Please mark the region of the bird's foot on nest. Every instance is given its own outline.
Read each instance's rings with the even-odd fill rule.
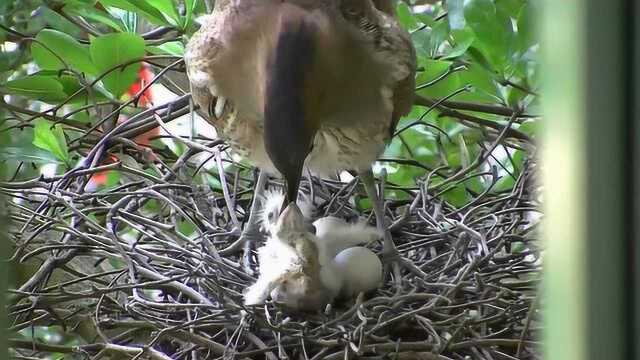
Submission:
[[[402,269],[404,269],[418,277],[426,278],[427,274],[418,267],[410,260],[401,256],[400,252],[397,249],[392,239],[390,231],[388,229],[384,231],[384,241],[383,245],[382,258],[384,265],[384,269],[385,279],[387,274],[391,274],[396,292],[400,292],[402,289]]]
[[[255,244],[263,240],[263,235],[257,226],[248,226],[252,224],[248,224],[242,232],[238,240],[238,243],[242,244],[243,250],[242,262],[242,266],[245,272],[251,276],[255,276],[255,271],[253,271],[251,264],[252,264],[251,260],[253,251]]]
[[[256,276],[251,266],[252,251],[256,243],[263,240],[264,236],[260,229],[261,225],[261,220],[259,215],[262,207],[260,199],[262,198],[265,186],[269,177],[265,172],[261,171],[256,183],[255,188],[254,197],[252,201],[249,217],[247,222],[238,239],[235,244],[241,245],[243,249],[242,266],[246,273],[252,276]]]

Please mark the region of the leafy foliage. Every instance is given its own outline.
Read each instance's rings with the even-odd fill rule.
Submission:
[[[53,29],[44,29],[36,35],[35,40],[31,46],[31,54],[38,67],[43,70],[57,70],[70,69],[89,74],[96,75],[98,72],[89,55],[89,47],[80,43],[75,39],[67,34]]]
[[[157,168],[176,163],[190,148],[179,141],[140,141],[138,137],[157,126],[157,119],[143,112],[140,89],[130,91],[144,66],[158,73],[182,57],[186,41],[199,25],[196,20],[211,7],[206,0],[10,0],[0,3],[0,94],[0,138],[6,145],[0,152],[0,162],[8,169],[3,180],[28,181],[37,178],[46,166],[57,164],[58,170],[87,169],[87,165],[108,167],[108,179],[95,190],[109,192],[133,180],[160,179],[164,173]],[[416,104],[409,115],[401,119],[393,138],[375,169],[379,175],[386,173],[386,197],[402,202],[410,198],[407,194],[425,186],[430,194],[457,208],[470,207],[480,194],[490,193],[494,195],[513,191],[528,159],[532,156],[539,120],[537,116],[539,77],[538,47],[534,20],[538,0],[448,0],[429,5],[417,5],[408,0],[398,2],[396,12],[401,25],[409,31],[418,55],[418,72],[416,78]],[[251,178],[251,169],[243,163],[223,164],[222,169],[190,164],[179,167],[180,176],[187,178],[221,196],[223,178]],[[188,103],[179,97],[169,110],[157,111],[164,121],[170,121],[188,112]],[[177,217],[177,231],[185,238],[195,235],[198,225],[190,219]],[[172,90],[177,81],[170,71],[156,79]],[[167,211],[148,201],[142,206],[152,214]],[[115,141],[100,143],[101,136],[115,128]],[[370,207],[368,199],[360,199],[356,202],[362,210]],[[94,216],[97,226],[104,226],[105,215]],[[141,144],[150,149],[157,161],[139,149]],[[129,126],[118,121],[127,117],[136,119]],[[250,194],[240,193],[237,201],[248,201]],[[125,140],[136,140],[137,149]]]
[[[417,76],[417,93],[427,98],[496,106],[488,111],[466,111],[463,113],[505,125],[507,118],[493,110],[509,110],[521,114],[529,114],[536,111],[537,103],[536,90],[538,83],[537,45],[531,21],[535,10],[535,1],[451,0],[429,7],[412,9],[405,3],[399,2],[397,12],[402,25],[410,31],[417,51],[420,71]],[[455,117],[443,116],[442,108],[428,109],[417,107],[397,127],[402,130],[385,152],[386,157],[418,160],[422,168],[411,165],[392,165],[387,168],[390,181],[400,186],[414,186],[416,178],[443,165],[456,168],[469,165],[469,161],[483,154],[487,146],[486,129],[476,127]],[[526,158],[520,149],[507,150],[500,145],[501,158],[492,155],[491,166],[497,166],[500,186],[495,186],[492,176],[477,176],[461,182],[442,195],[453,204],[462,207],[470,198],[470,194],[487,190],[504,191],[513,185]],[[442,184],[445,178],[437,173],[430,179],[435,185]],[[515,130],[521,128],[521,121],[517,118],[512,125]],[[523,128],[529,137],[536,134]],[[484,165],[484,172],[491,173],[491,169]],[[471,110],[480,109],[472,106]]]
[[[40,148],[48,151],[53,154],[56,158],[65,162],[69,160],[69,155],[66,141],[62,126],[58,125],[52,125],[47,120],[39,119],[35,121],[34,137],[33,144]]]
[[[91,40],[90,50],[91,58],[97,69],[100,73],[106,74],[102,80],[105,86],[114,96],[119,97],[131,86],[136,79],[140,66],[140,62],[135,62],[122,68],[118,68],[125,64],[134,61],[143,57],[145,53],[144,46],[144,41],[139,35],[128,33],[119,33],[115,34],[108,34]]]

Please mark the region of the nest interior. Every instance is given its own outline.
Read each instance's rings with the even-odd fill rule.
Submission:
[[[1,190],[11,198],[7,203],[12,247],[11,262],[31,269],[9,293],[8,311],[14,336],[10,341],[11,355],[18,358],[60,353],[75,358],[141,359],[288,358],[316,359],[361,358],[430,359],[528,359],[540,357],[536,340],[540,329],[537,285],[540,279],[541,253],[537,239],[538,208],[533,162],[527,161],[511,192],[475,194],[469,205],[456,209],[438,197],[447,187],[431,188],[428,176],[418,180],[416,188],[401,188],[382,182],[383,189],[402,193],[402,197],[386,198],[386,213],[399,254],[414,263],[424,274],[403,273],[401,277],[387,276],[381,287],[373,293],[335,304],[318,313],[295,313],[272,303],[249,308],[242,305],[242,291],[255,281],[255,250],[237,240],[240,231],[250,212],[255,173],[223,172],[217,192],[190,181],[203,166],[191,160],[203,150],[192,147],[171,163],[156,165],[157,175],[127,166],[123,162],[72,170],[54,177],[2,183]],[[370,211],[358,212],[354,203],[366,195],[357,181],[343,182],[313,178],[303,183],[303,191],[311,192],[322,213],[347,218],[364,217],[373,222]],[[93,173],[116,168],[130,176],[127,183],[99,192],[82,191]],[[57,328],[63,334],[73,334],[71,342],[57,343],[28,339],[21,335],[43,326]],[[271,179],[269,187],[282,186],[277,180]],[[490,172],[476,172],[473,176],[492,176]],[[206,154],[210,158],[221,155],[219,151]],[[374,252],[381,252],[381,244],[374,244]],[[207,146],[224,146],[217,141]],[[220,170],[224,158],[217,161]]]

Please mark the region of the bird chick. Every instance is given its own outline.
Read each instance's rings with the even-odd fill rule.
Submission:
[[[332,216],[323,217],[316,220],[312,223],[310,222],[316,210],[311,200],[303,194],[298,199],[297,204],[302,213],[304,221],[305,227],[316,235],[316,244],[318,249],[320,266],[326,264],[334,258],[340,251],[353,246],[367,244],[379,239],[383,238],[383,233],[375,227],[370,226],[363,221],[355,223],[350,223],[340,218]],[[281,206],[285,196],[280,190],[271,190],[266,192],[263,201],[263,208],[261,216],[262,229],[266,232],[270,234],[276,223]]]
[[[383,233],[376,228],[369,225],[363,221],[354,223],[350,223],[340,218],[330,216],[321,218],[313,222],[316,232],[317,243],[320,265],[323,266],[330,262],[337,254],[346,249],[358,245],[368,244],[383,237]]]
[[[320,276],[321,280],[333,298],[341,297],[348,298],[355,296],[361,291],[366,292],[375,288],[379,285],[382,275],[381,271],[382,267],[379,259],[371,250],[356,246],[370,243],[383,237],[382,232],[362,221],[355,223],[351,223],[336,217],[331,216],[317,219],[313,224],[316,229],[316,242],[318,250],[318,257],[321,267]]]
[[[295,203],[290,203],[282,213],[273,227],[270,236],[263,247],[258,250],[260,274],[257,282],[249,288],[245,295],[245,305],[252,305],[262,303],[271,295],[272,300],[294,309],[310,311],[318,309],[331,300],[327,297],[327,293],[320,279],[320,268],[315,236],[307,230],[302,212]]]
[[[269,190],[264,193],[262,203],[263,201],[263,206],[261,216],[261,229],[267,233],[271,233],[276,224],[285,196],[283,192],[279,190]],[[314,206],[309,198],[303,194],[297,198],[297,205],[300,210],[305,221],[305,226],[309,229],[311,224],[309,222],[314,213]]]

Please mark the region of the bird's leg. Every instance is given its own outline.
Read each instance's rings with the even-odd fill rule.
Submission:
[[[383,260],[387,263],[391,263],[394,273],[396,288],[400,288],[401,283],[400,272],[401,268],[403,267],[420,277],[425,277],[426,275],[422,270],[417,267],[410,261],[401,257],[394,243],[389,229],[385,221],[383,199],[376,186],[372,170],[371,169],[358,173],[362,181],[366,191],[371,200],[376,220],[376,227],[384,234],[383,251]]]
[[[253,275],[253,271],[250,266],[252,249],[255,241],[261,239],[260,226],[260,218],[259,214],[261,210],[262,201],[268,176],[266,172],[261,169],[254,190],[254,194],[250,210],[249,217],[238,241],[243,244],[243,267],[248,274]]]

